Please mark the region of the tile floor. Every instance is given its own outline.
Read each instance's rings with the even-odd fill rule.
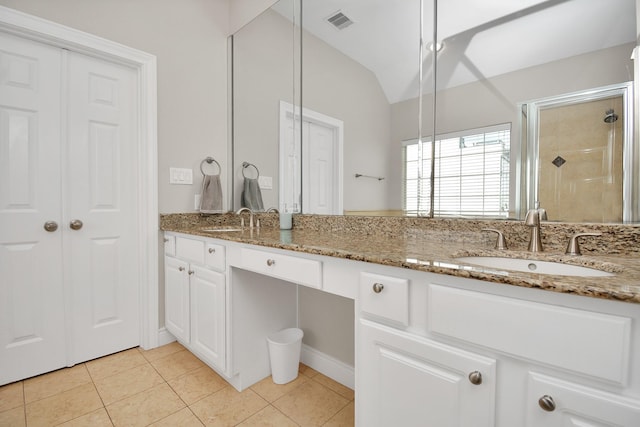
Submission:
[[[283,385],[275,385],[269,377],[240,393],[177,342],[148,351],[136,348],[22,381],[0,387],[0,426],[92,426],[244,426],[352,426],[354,422],[354,391],[303,365],[300,365],[300,375],[293,382]]]

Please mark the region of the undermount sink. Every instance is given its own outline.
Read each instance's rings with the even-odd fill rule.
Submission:
[[[208,228],[200,230],[203,232],[233,232],[242,231],[242,228],[236,227],[219,227],[217,228]]]
[[[593,277],[607,277],[614,276],[614,273],[599,270],[592,268],[550,261],[533,260],[521,258],[493,257],[487,256],[470,256],[456,258],[457,261],[475,265],[493,268],[531,273],[542,274],[570,276]]]

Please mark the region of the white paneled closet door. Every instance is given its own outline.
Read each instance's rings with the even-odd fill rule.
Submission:
[[[60,111],[61,51],[55,48],[27,41],[0,33],[0,368],[0,384],[59,368],[66,364],[65,327],[65,305],[62,261],[60,135],[61,128]],[[44,229],[48,222],[50,232]]]
[[[64,186],[68,195],[64,202],[65,250],[72,293],[71,308],[72,363],[77,363],[136,346],[140,341],[139,308],[139,268],[137,238],[137,182],[136,105],[136,74],[133,69],[71,52],[65,55],[67,67],[67,103],[68,107]]]
[[[135,70],[98,59],[0,33],[0,385],[132,347],[140,344],[140,288],[137,210],[137,108],[135,104],[137,85]]]

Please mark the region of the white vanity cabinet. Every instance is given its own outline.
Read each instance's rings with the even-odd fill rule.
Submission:
[[[360,274],[357,304],[356,359],[356,422],[358,426],[416,425],[461,426],[523,426],[532,427],[565,426],[599,427],[608,426],[640,427],[639,333],[640,309],[635,305],[519,288],[448,276],[389,268]]]
[[[226,369],[225,321],[226,309],[225,247],[202,238],[166,234],[165,240],[165,327],[186,347],[207,364],[222,371]]]

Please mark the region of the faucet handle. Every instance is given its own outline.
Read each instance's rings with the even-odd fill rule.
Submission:
[[[578,238],[582,236],[601,236],[601,233],[575,233],[570,239],[566,249],[565,254],[570,255],[581,255],[580,246],[579,248]]]
[[[506,240],[503,234],[500,230],[490,228],[486,228],[481,230],[482,231],[487,231],[497,233],[497,237],[495,247],[495,249],[502,250],[506,250],[507,248]]]

